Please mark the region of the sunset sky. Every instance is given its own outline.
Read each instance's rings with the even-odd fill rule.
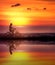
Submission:
[[[24,25],[55,25],[55,0],[0,0],[0,25],[7,25],[11,22],[15,25],[21,25],[19,26]],[[16,4],[18,3],[21,5],[19,6],[11,7],[11,6]],[[30,10],[26,9],[28,8],[32,9]],[[46,8],[46,10],[43,9]]]
[[[8,24],[13,23],[13,25],[18,26],[55,26],[55,0],[0,0],[0,27],[1,25],[5,26],[10,25]],[[17,5],[15,4],[21,4],[18,6],[10,7],[13,5]],[[45,8],[47,9],[44,9]]]

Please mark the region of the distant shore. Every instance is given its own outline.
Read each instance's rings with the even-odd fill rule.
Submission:
[[[33,33],[27,34],[29,33],[18,35],[19,34],[15,35],[9,35],[5,33],[6,34],[0,34],[0,40],[32,40],[45,41],[55,41],[55,33]]]

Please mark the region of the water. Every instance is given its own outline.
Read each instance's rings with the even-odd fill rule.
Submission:
[[[13,41],[0,41],[0,65],[55,65],[55,45],[52,44],[53,43],[55,43],[55,42],[47,42],[33,41],[21,40],[17,41],[16,39],[16,41],[12,40]],[[48,44],[49,43],[51,43],[51,44],[52,45]],[[43,43],[43,44],[42,45],[42,43]]]
[[[55,26],[25,26],[21,27],[17,26],[12,26],[17,29],[15,30],[21,33],[55,33]],[[0,31],[1,29],[0,33],[5,33],[9,31],[9,26],[0,26]]]

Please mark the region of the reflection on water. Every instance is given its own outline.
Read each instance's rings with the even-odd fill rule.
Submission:
[[[55,65],[55,45],[52,44],[53,43],[55,42],[47,42],[33,41],[27,41],[23,40],[25,41],[19,40],[20,41],[15,40],[17,41],[11,40],[13,41],[0,41],[0,64],[3,65],[12,65],[10,64],[15,65]],[[51,44],[50,46],[49,43],[51,43]]]
[[[12,56],[12,53],[15,48],[14,44],[10,44],[9,47],[9,51]]]

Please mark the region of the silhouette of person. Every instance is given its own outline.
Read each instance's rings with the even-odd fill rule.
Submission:
[[[9,28],[10,33],[14,34],[14,30],[13,25],[14,24],[10,23]]]
[[[9,31],[12,32],[12,27],[13,29],[12,24],[13,23],[10,23],[9,27]]]

